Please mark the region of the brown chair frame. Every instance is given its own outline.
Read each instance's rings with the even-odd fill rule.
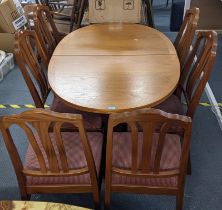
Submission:
[[[35,104],[37,108],[44,108],[44,105],[49,93],[51,90],[48,84],[47,78],[43,70],[41,65],[38,60],[39,55],[43,62],[47,67],[48,62],[48,58],[43,48],[35,31],[28,30],[24,30],[22,31],[18,31],[15,35],[15,55],[17,63],[22,73],[26,83],[29,89]],[[32,74],[34,78],[37,84],[38,85],[35,85],[31,77]],[[33,45],[33,41],[36,48],[34,49]],[[37,54],[35,53],[35,49],[37,50]],[[31,71],[31,76],[30,74]]]
[[[48,7],[52,15],[54,15],[63,18],[67,20],[70,20],[70,27],[69,32],[73,31],[73,27],[75,29],[77,29],[81,27],[81,22],[83,18],[84,12],[87,6],[88,2],[88,0],[74,0],[73,4],[67,4],[61,3],[54,1],[49,1],[47,0],[45,1],[42,0],[38,2]],[[62,10],[66,7],[70,7],[72,8],[71,15],[66,15],[62,13]]]
[[[141,109],[136,111],[117,114],[111,114],[109,119],[107,140],[106,163],[105,186],[105,209],[109,209],[110,203],[110,196],[111,192],[118,192],[150,194],[171,195],[176,195],[176,209],[181,210],[183,205],[184,187],[189,151],[192,126],[191,117],[169,114],[160,110],[150,109]],[[114,167],[112,165],[112,156],[113,134],[113,128],[121,123],[126,123],[130,126],[131,130],[132,151],[131,152],[131,169],[126,169]],[[164,171],[160,169],[160,163],[164,142],[165,136],[171,128],[176,126],[182,128],[183,132],[179,128],[177,133],[181,138],[182,149],[181,151],[180,168]],[[168,187],[127,185],[112,184],[112,175],[113,173],[130,177],[163,178],[174,177],[178,177],[178,185],[174,187]],[[155,128],[160,126],[161,123],[161,126],[158,144],[155,156],[153,169],[150,169],[151,159],[151,152],[153,133],[155,133]],[[141,167],[138,164],[138,123],[143,129],[143,138]]]
[[[44,5],[37,5],[35,9],[34,16],[34,20],[35,30],[38,36],[40,42],[46,53],[48,58],[48,63],[57,45],[65,35],[59,33],[53,20],[52,15],[50,12],[48,7]],[[50,29],[51,27],[51,31]]]
[[[216,57],[217,43],[217,33],[214,31],[203,31],[198,33],[197,38],[194,44],[194,46],[183,67],[182,70],[178,86],[175,93],[180,99],[183,94],[187,104],[187,110],[186,115],[193,118],[195,112],[200,100],[200,98],[212,71],[214,62]]]
[[[181,65],[182,68],[184,64],[189,53],[191,44],[194,37],[198,22],[199,18],[199,8],[194,7],[194,8],[187,10],[186,14],[185,15],[184,20],[181,26],[175,41],[174,43],[175,49],[176,47],[177,52]]]
[[[88,192],[92,193],[96,209],[99,209],[99,190],[97,173],[91,149],[85,129],[84,129],[82,116],[78,114],[66,114],[53,112],[48,110],[39,109],[35,109],[11,116],[4,116],[0,118],[0,125],[4,140],[15,170],[22,198],[27,199],[32,193],[84,193]],[[87,166],[82,168],[74,169],[69,168],[68,164],[68,160],[62,138],[61,133],[61,128],[63,123],[67,123],[71,124],[78,129],[82,143],[85,155]],[[33,170],[24,168],[23,164],[19,155],[9,129],[11,125],[17,125],[22,128],[27,137],[29,143],[32,147],[37,157],[40,168]],[[26,184],[26,176],[39,177],[54,177],[75,176],[82,175],[85,174],[90,174],[91,184],[77,185],[55,185],[57,184],[35,186],[33,185],[30,186]],[[61,161],[61,167],[60,169],[56,153],[49,136],[49,127],[53,126],[53,132],[56,138],[56,146],[59,152],[58,157]],[[37,133],[42,143],[48,162],[48,167],[35,137],[34,133]]]

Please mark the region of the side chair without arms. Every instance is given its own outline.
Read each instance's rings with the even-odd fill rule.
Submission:
[[[163,102],[154,108],[160,109],[166,112],[175,114],[186,115],[193,118],[196,110],[198,106],[201,96],[212,71],[216,55],[217,43],[217,36],[216,32],[213,31],[209,32],[199,32],[193,48],[182,70],[180,79],[177,87],[175,93]],[[191,161],[189,156],[188,168],[187,173],[191,175]],[[184,98],[186,103],[186,111],[184,111],[183,104]]]
[[[44,108],[45,103],[48,96],[51,90],[49,86],[46,74],[43,68],[44,65],[40,63],[36,55],[36,48],[38,53],[42,60],[48,59],[47,58],[36,34],[35,31],[24,30],[16,33],[15,37],[16,41],[15,46],[15,54],[16,60],[25,81],[27,85],[36,107],[39,108]],[[54,96],[54,99],[50,107],[51,110],[56,112],[67,113],[82,114],[84,119],[85,125],[86,130],[91,131],[102,131],[102,115],[93,113],[85,112],[75,109],[69,106],[58,97]]]
[[[199,32],[198,34],[192,50],[187,60],[182,69],[180,79],[177,87],[175,91],[175,94],[171,95],[167,100],[155,107],[157,108],[170,113],[184,115],[184,114],[192,118],[194,117],[195,112],[200,100],[200,98],[208,80],[212,71],[216,55],[217,45],[217,36],[216,32],[212,31],[206,32]],[[182,102],[182,95],[186,102],[187,108],[186,112],[184,112]]]
[[[4,116],[0,118],[0,126],[7,149],[16,173],[22,199],[29,199],[31,194],[54,193],[92,193],[95,205],[95,209],[99,210],[100,209],[98,177],[100,170],[103,137],[101,133],[95,132],[86,133],[84,128],[82,116],[78,114],[64,114],[42,109],[34,109],[16,115],[8,116]],[[19,139],[12,137],[10,130],[12,125],[18,125],[23,131],[29,144],[25,157],[25,162],[22,164],[21,157],[15,145],[18,144]],[[72,126],[78,129],[78,132],[61,132],[61,128],[64,123],[68,123]],[[53,132],[49,132],[49,127],[52,127]]]
[[[183,204],[185,178],[189,153],[192,124],[190,117],[171,114],[159,110],[151,109],[142,109],[135,111],[115,114],[111,114],[109,119],[107,140],[106,163],[105,186],[105,208],[106,210],[110,209],[110,198],[112,192],[119,192],[145,194],[167,195],[176,196],[176,210],[182,210]],[[119,123],[127,123],[130,128],[130,132],[113,132],[113,130]],[[168,131],[175,126],[180,129],[173,134],[169,134]],[[160,127],[160,131],[156,134],[156,129]]]
[[[73,0],[73,3],[71,4],[64,3],[54,1],[42,0],[39,3],[48,7],[50,11],[53,16],[53,18],[55,21],[56,26],[63,31],[67,31],[65,32],[68,33],[72,31],[81,27],[81,24],[84,14],[86,8],[88,3],[88,0]]]
[[[197,26],[199,18],[199,8],[194,7],[194,8],[187,10],[184,19],[174,43],[174,45],[177,51],[178,57],[180,61],[181,65],[181,69],[182,68],[185,62],[187,57],[189,54],[190,48],[192,44],[193,39],[195,35],[195,33]]]

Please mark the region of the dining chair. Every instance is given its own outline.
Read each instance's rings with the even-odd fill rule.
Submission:
[[[65,114],[53,112],[49,110],[39,109],[33,109],[22,113],[10,116],[4,116],[0,117],[0,126],[4,140],[16,174],[22,199],[29,199],[31,194],[58,193],[92,193],[95,206],[95,209],[100,209],[99,198],[99,189],[98,180],[100,169],[101,158],[103,137],[101,133],[95,132],[90,132],[86,133],[82,116],[78,114]],[[23,157],[17,149],[16,144],[18,145],[20,139],[13,137],[11,130],[12,125],[18,126],[23,132],[28,143],[28,148],[25,157],[25,161],[22,162]],[[64,123],[68,123],[72,126],[79,130],[77,132],[61,132],[61,128]],[[49,127],[53,127],[52,132],[49,132]]]
[[[85,10],[88,4],[88,0],[75,0],[71,2],[73,3],[65,3],[61,1],[56,2],[56,1],[41,0],[39,3],[48,7],[52,15],[56,25],[63,32],[65,28],[65,32],[68,33],[72,31],[81,27],[81,23],[84,15]]]
[[[184,19],[177,36],[175,40],[174,45],[176,49],[178,56],[180,62],[182,68],[184,64],[189,53],[195,33],[197,26],[199,18],[199,8],[194,7],[194,8],[187,10]]]
[[[191,134],[192,126],[192,122],[190,117],[171,114],[159,110],[146,108],[130,112],[111,114],[109,118],[107,141],[106,160],[105,189],[105,209],[108,210],[110,207],[110,197],[112,192],[165,195],[176,196],[176,210],[182,210],[183,204],[184,188],[187,164],[189,152]],[[119,123],[127,123],[130,128],[130,132],[113,132],[113,130]],[[168,131],[175,126],[180,129],[173,134],[169,134]],[[158,134],[155,129],[160,127]],[[138,126],[142,128],[142,132],[138,127]]]
[[[35,31],[27,30],[20,30],[15,35],[15,55],[17,63],[25,81],[27,85],[36,107],[39,108],[44,108],[46,101],[51,90],[49,86],[45,70],[44,69],[44,64],[40,63],[38,58],[35,53],[38,52],[38,54],[41,58],[41,60],[47,60],[47,57],[41,45],[37,35]],[[85,126],[87,130],[92,131],[102,131],[102,115],[82,111],[75,109],[68,105],[55,95],[54,99],[50,107],[51,110],[56,112],[67,113],[82,114],[85,121]]]
[[[199,31],[193,47],[193,48],[184,65],[181,71],[181,74],[178,85],[175,91],[176,92],[163,102],[155,107],[156,108],[170,113],[177,114],[186,115],[192,118],[194,117],[195,112],[200,100],[200,98],[208,80],[212,71],[216,55],[217,45],[217,33],[213,31]],[[182,99],[185,100],[187,108],[185,112],[183,108],[183,103]]]
[[[34,20],[35,30],[38,36],[39,40],[44,50],[47,55],[49,61],[50,60],[55,48],[56,48],[57,45],[65,35],[66,34],[60,33],[59,33],[53,20],[52,15],[50,12],[48,7],[43,5],[37,5],[35,9],[34,16]]]
[[[175,114],[186,115],[192,118],[194,117],[197,108],[200,101],[201,96],[212,71],[216,55],[217,43],[217,34],[213,31],[207,32],[199,32],[193,48],[182,70],[179,82],[174,94],[154,108],[160,109],[166,112]],[[190,155],[189,158],[187,172],[190,176],[192,172],[191,160]],[[186,109],[184,112],[184,102],[185,99]],[[174,132],[174,130],[171,131]]]

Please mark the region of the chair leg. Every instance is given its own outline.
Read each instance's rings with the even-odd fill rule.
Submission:
[[[27,195],[21,195],[21,200],[28,201],[31,199],[31,195],[25,194]]]
[[[100,210],[101,209],[100,204],[100,197],[98,189],[94,192],[93,193],[93,198],[95,210]]]
[[[182,190],[179,192],[178,193],[176,197],[176,210],[182,210],[183,208],[184,195],[184,191]]]
[[[110,210],[110,196],[111,192],[110,194],[110,189],[107,189],[107,187],[105,187],[105,200],[104,198],[105,205],[104,210]]]
[[[191,158],[189,153],[188,163],[187,168],[187,175],[191,175],[192,173],[192,171]]]

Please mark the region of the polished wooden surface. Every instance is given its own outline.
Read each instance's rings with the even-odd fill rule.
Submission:
[[[77,30],[63,39],[59,44],[55,50],[49,65],[48,75],[50,86],[56,95],[72,106],[81,110],[99,113],[106,113],[119,112],[138,108],[155,106],[161,102],[173,92],[178,82],[180,73],[180,67],[178,58],[175,50],[171,42],[161,33],[146,26],[131,24],[104,24],[100,25],[94,25]]]
[[[0,209],[3,210],[23,210],[21,209],[28,210],[56,210],[60,209],[73,210],[88,210],[90,209],[69,205],[56,203],[46,202],[28,201],[0,201]]]
[[[57,47],[53,55],[129,55],[160,54],[176,54],[174,47],[165,35],[158,31],[152,28],[143,25],[135,24],[95,24],[79,29],[65,37]]]

